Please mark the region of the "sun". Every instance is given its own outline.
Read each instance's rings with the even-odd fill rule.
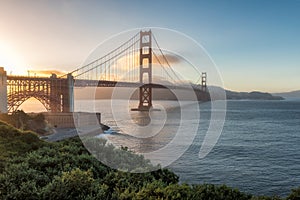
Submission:
[[[27,70],[26,69],[25,63],[23,57],[15,50],[9,45],[8,45],[4,42],[0,41],[0,65],[2,68],[3,66],[9,76],[10,74],[17,75],[25,75]]]

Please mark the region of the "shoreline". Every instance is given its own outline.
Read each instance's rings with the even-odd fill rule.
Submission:
[[[54,142],[66,139],[77,136],[79,136],[78,132],[77,131],[76,127],[72,128],[52,128],[52,131],[53,133],[46,135],[39,136],[39,138],[49,142]],[[99,134],[102,134],[104,130],[105,131],[110,129],[110,127],[109,126],[102,124],[101,123],[101,127],[99,129],[103,130],[102,131],[102,133],[99,132]],[[98,135],[97,133],[96,135]]]
[[[50,135],[40,136],[39,138],[46,141],[51,142],[61,141],[62,140],[77,136],[79,136],[76,128],[53,128],[53,133],[49,134]]]

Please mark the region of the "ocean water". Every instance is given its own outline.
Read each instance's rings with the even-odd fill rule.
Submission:
[[[227,101],[227,110],[226,119],[222,133],[217,143],[211,152],[203,159],[198,159],[198,153],[209,124],[211,106],[209,102],[200,104],[201,120],[197,135],[189,149],[176,161],[168,167],[180,176],[180,181],[192,184],[208,183],[217,184],[225,184],[229,186],[237,188],[245,192],[258,195],[273,195],[286,196],[292,188],[300,187],[300,100],[294,99],[295,100],[273,101]],[[112,127],[117,133],[106,136],[113,144],[127,146],[137,152],[144,152],[156,150],[163,147],[167,143],[175,136],[171,133],[176,131],[179,125],[178,118],[178,103],[165,101],[159,103],[168,109],[170,120],[165,127],[163,132],[148,140],[137,140],[130,134],[122,132],[122,128],[118,127],[116,123],[109,107],[110,101],[104,101],[102,100],[95,103],[96,105],[95,110],[102,112],[102,121]],[[130,117],[137,120],[143,119],[146,116],[136,113]],[[85,102],[78,103],[77,107],[82,109],[87,106]],[[193,121],[186,120],[185,123],[192,123]],[[118,113],[123,112],[120,106]],[[132,105],[138,103],[132,101]],[[128,122],[127,124],[129,127],[131,122]],[[161,115],[158,111],[156,115]]]
[[[273,195],[286,196],[292,188],[300,187],[300,100],[286,101],[228,101],[226,120],[222,134],[217,144],[207,157],[201,160],[196,158],[199,144],[196,137],[194,144],[181,158],[171,165],[171,168],[179,175],[182,182],[193,183],[202,183],[225,184],[249,193],[261,195]]]
[[[225,184],[245,192],[258,195],[274,195],[285,196],[290,193],[290,190],[300,186],[300,99],[291,99],[293,100],[275,101],[227,101],[227,110],[226,119],[222,133],[218,141],[210,153],[204,159],[199,159],[198,154],[209,124],[211,107],[209,102],[200,104],[201,118],[195,139],[184,154],[168,167],[180,176],[180,181],[192,184],[210,183],[215,184]],[[102,113],[102,122],[112,127],[113,134],[106,134],[103,136],[117,146],[126,146],[136,152],[150,152],[162,148],[171,141],[180,124],[180,110],[178,102],[166,101],[156,102],[166,108],[168,119],[159,134],[141,140],[136,138],[134,134],[129,133],[128,130],[134,130],[134,124],[146,125],[149,121],[147,114],[138,112],[132,112],[131,119],[126,119],[118,118],[127,108],[123,106],[122,101],[114,103],[114,115],[111,110],[111,101],[107,100],[98,100],[92,103],[88,101],[80,100],[82,101],[75,101],[75,109],[82,111],[96,111]],[[195,122],[192,117],[184,120],[184,124],[193,125]],[[194,108],[191,102],[185,102],[185,107],[188,110]],[[152,114],[157,117],[163,116],[163,112],[158,111]],[[132,101],[129,106],[135,107],[138,102]],[[178,148],[182,145],[178,143]],[[177,152],[176,145],[174,151]]]

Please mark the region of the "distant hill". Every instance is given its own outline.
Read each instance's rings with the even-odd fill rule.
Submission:
[[[273,96],[273,95],[269,93],[265,93],[256,91],[250,92],[235,92],[226,90],[227,99],[242,99],[259,100],[284,100],[284,98],[280,96]]]
[[[265,93],[256,91],[250,92],[238,92],[227,90],[225,90],[226,92],[227,99],[234,99],[238,100],[242,99],[261,100],[283,100],[284,98],[280,96],[276,96],[269,93]],[[96,90],[92,88],[87,88],[83,89],[75,89],[75,95],[77,99],[112,99],[113,89],[115,88],[97,88]],[[153,91],[153,99],[158,100],[176,100],[176,97],[170,90],[154,88]],[[208,86],[209,92],[214,94],[215,99],[223,99],[221,94],[224,94],[224,90],[220,87],[212,86]],[[131,89],[124,88],[117,90],[118,94],[117,95],[119,99],[127,98],[128,94],[132,92]],[[194,99],[190,97],[190,93],[184,93],[184,90],[178,90],[177,92],[181,94],[182,100],[187,100]],[[131,99],[138,99],[138,95],[137,90],[131,94]]]
[[[227,90],[225,90],[227,99],[240,100],[244,99],[253,100],[284,100],[284,98],[280,96],[276,95],[276,96],[269,93],[255,91],[251,92],[238,92]],[[212,86],[209,87],[210,92],[213,92],[217,94],[222,92],[220,91],[224,90],[220,87]]]
[[[133,92],[131,88],[120,88],[114,91],[113,87],[110,88],[99,88],[95,89],[91,88],[84,88],[76,89],[74,90],[75,98],[78,99],[113,99],[111,98],[118,99],[127,99],[129,98],[133,100],[138,100],[139,98],[139,90],[135,88]],[[155,100],[177,100],[177,99],[176,95],[172,92],[174,92],[179,96],[181,100],[193,100],[196,98],[200,101],[206,101],[209,99],[209,95],[201,91],[196,94],[188,90],[179,89],[173,90],[157,88],[153,88],[152,93],[152,99]]]
[[[281,93],[272,93],[274,94],[272,95],[281,96],[285,98],[300,98],[300,90],[296,90],[298,91],[285,92]]]

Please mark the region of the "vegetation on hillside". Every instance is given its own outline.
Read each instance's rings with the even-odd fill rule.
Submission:
[[[54,143],[50,143],[42,141],[33,132],[24,132],[14,128],[8,124],[0,122],[0,138],[1,160],[0,185],[0,199],[111,199],[177,199],[230,200],[234,199],[249,200],[264,200],[281,199],[278,197],[256,197],[239,191],[223,185],[218,186],[209,184],[197,185],[179,184],[177,175],[167,169],[159,169],[155,171],[146,173],[135,173],[121,172],[110,168],[102,164],[85,149],[79,138],[72,138],[67,140]],[[121,159],[123,154],[130,160],[136,160],[143,163],[142,167],[150,167],[149,161],[142,159],[141,156],[135,155],[130,152],[119,151],[103,141],[97,143],[98,147],[110,154],[102,154],[101,156],[109,155]],[[293,200],[300,198],[300,188],[292,191],[286,199]],[[134,171],[134,168],[129,169],[125,162],[124,168],[128,169],[128,171]]]
[[[30,131],[22,131],[11,126],[4,122],[0,122],[0,153],[1,151],[0,158],[0,172],[2,172],[5,164],[10,158],[19,157],[23,156],[24,155],[28,152],[39,149],[41,147],[47,143],[43,141],[38,138],[36,134]]]
[[[45,120],[45,116],[41,113],[32,115],[28,115],[28,114],[21,110],[17,110],[11,114],[3,113],[0,114],[0,120],[1,120],[19,129],[24,130],[28,130],[33,131],[39,134],[45,134],[49,131]]]

